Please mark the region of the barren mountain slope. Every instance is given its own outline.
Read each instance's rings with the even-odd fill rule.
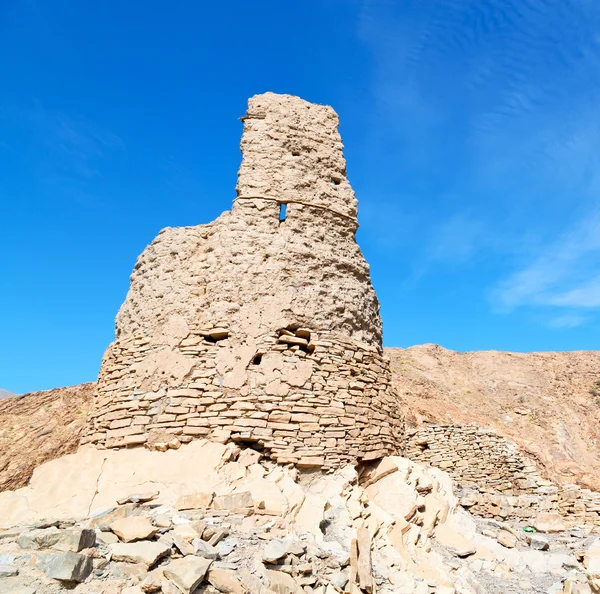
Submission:
[[[600,375],[600,352],[593,351],[533,353],[524,354],[493,351],[458,353],[436,345],[421,345],[406,349],[390,348],[386,350],[391,359],[394,382],[398,393],[407,403],[408,424],[418,426],[429,423],[448,424],[475,423],[491,427],[520,445],[524,451],[538,461],[548,478],[564,483],[574,482],[600,491]]]
[[[0,491],[19,488],[27,484],[34,469],[42,463],[75,451],[78,446],[81,431],[85,423],[95,384],[88,383],[80,385],[32,393],[0,400]]]

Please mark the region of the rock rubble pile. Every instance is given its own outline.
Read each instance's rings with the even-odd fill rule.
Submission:
[[[37,520],[27,525],[18,524],[0,529],[0,591],[9,594],[50,594],[68,590],[88,594],[194,593],[271,594],[395,594],[471,594],[503,592],[559,593],[600,591],[600,541],[591,528],[558,526],[548,521],[537,526],[547,534],[525,533],[517,523],[472,518],[453,495],[451,479],[445,472],[397,457],[326,473],[278,465],[253,450],[205,442],[204,463],[197,469],[206,488],[180,495],[181,491],[165,495],[173,483],[163,483],[156,472],[153,491],[132,491],[140,482],[133,478],[141,455],[169,463],[167,454],[139,451],[130,468],[121,452],[106,453],[122,462],[120,469],[134,480],[118,481],[113,474],[104,478],[119,487],[106,497],[104,482],[97,481],[102,505],[84,517]],[[190,443],[175,454],[196,457],[198,446]],[[51,497],[53,485],[36,483],[41,496]],[[79,453],[69,460],[72,467],[88,462]],[[103,465],[110,473],[110,460]],[[183,475],[179,482],[186,489]],[[143,476],[141,484],[150,484]]]

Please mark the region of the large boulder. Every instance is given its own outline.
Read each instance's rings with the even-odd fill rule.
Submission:
[[[62,532],[58,541],[53,546],[54,549],[67,552],[67,551],[78,552],[95,546],[96,542],[96,534],[94,529],[71,528],[63,531]]]

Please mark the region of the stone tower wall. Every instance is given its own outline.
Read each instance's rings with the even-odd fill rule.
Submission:
[[[369,268],[356,242],[356,199],[346,178],[337,114],[329,107],[314,105],[293,97],[268,93],[250,99],[241,145],[243,156],[233,208],[208,225],[163,230],[137,261],[127,297],[116,319],[117,340],[107,349],[101,368],[96,405],[85,440],[107,447],[155,443],[159,434],[253,442],[277,460],[327,468],[358,459],[372,459],[398,450],[403,440],[403,419],[391,386],[389,365],[382,352],[379,305],[369,277]],[[280,209],[286,204],[285,220]]]

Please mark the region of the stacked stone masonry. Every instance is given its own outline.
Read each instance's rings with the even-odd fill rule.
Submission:
[[[379,458],[396,449],[402,426],[397,417],[397,402],[390,398],[390,375],[387,363],[375,348],[339,338],[313,340],[310,353],[294,343],[280,341],[293,337],[287,334],[267,336],[247,364],[247,382],[239,388],[226,387],[217,369],[218,352],[227,347],[227,338],[215,343],[198,334],[192,334],[181,342],[177,349],[194,364],[186,380],[177,387],[162,387],[149,393],[137,387],[136,365],[150,355],[147,348],[149,340],[141,337],[115,343],[103,363],[104,372],[98,386],[97,410],[91,415],[95,432],[89,434],[86,440],[113,448],[147,443],[153,431],[176,435],[183,441],[196,437],[227,441],[247,442],[262,448],[277,462],[332,468],[359,458],[367,460]]]
[[[480,486],[490,492],[501,492],[513,494],[534,492],[538,486],[548,484],[539,477],[536,465],[525,459],[516,445],[489,429],[475,425],[454,425],[440,426],[434,425],[414,431],[407,437],[406,456],[413,460],[435,466],[448,472],[457,483],[468,486]]]
[[[233,208],[208,225],[163,230],[139,258],[132,273],[130,290],[116,320],[116,340],[107,350],[102,363],[93,413],[84,440],[102,447],[151,446],[175,434],[183,442],[197,437],[245,443],[262,449],[278,462],[326,468],[396,453],[402,448],[405,422],[392,386],[389,364],[382,351],[380,307],[369,277],[369,268],[355,239],[357,202],[346,175],[337,115],[330,107],[311,104],[295,97],[269,93],[251,98],[244,122],[242,161]]]
[[[407,432],[406,457],[414,461],[437,467],[448,472],[458,485],[462,496],[461,503],[476,515],[503,520],[508,518],[533,519],[541,512],[557,512],[566,518],[582,523],[600,525],[600,494],[574,485],[556,485],[540,476],[535,463],[522,454],[516,444],[502,437],[490,429],[476,425],[434,425]]]

